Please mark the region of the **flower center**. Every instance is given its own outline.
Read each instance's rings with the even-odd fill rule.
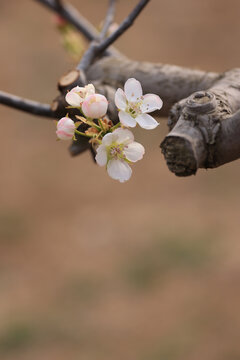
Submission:
[[[76,93],[80,96],[80,98],[84,99],[86,95],[86,91],[84,90],[80,91]]]
[[[141,108],[142,102],[143,104],[143,100],[142,98],[140,99],[136,102],[127,102],[126,112],[130,114],[133,118],[135,118],[142,113]]]
[[[125,157],[123,150],[125,146],[122,144],[112,143],[108,148],[108,158],[111,159],[124,159]]]

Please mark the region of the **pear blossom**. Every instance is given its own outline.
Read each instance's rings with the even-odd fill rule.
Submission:
[[[143,96],[142,86],[139,81],[133,78],[129,78],[126,82],[124,86],[124,91],[120,88],[117,89],[115,96],[115,103],[119,111],[119,117],[120,121],[124,126],[129,127],[135,127],[137,123],[144,129],[152,129],[156,128],[160,124],[151,116],[147,114],[162,108],[163,103],[160,97],[154,94],[147,94]]]
[[[107,171],[110,177],[121,182],[124,182],[130,179],[132,172],[132,168],[128,165],[142,159],[145,152],[144,148],[141,144],[134,141],[134,137],[131,131],[127,129],[118,128],[111,133],[106,134],[103,138],[100,146],[96,149],[97,153],[95,158],[98,165],[107,167]]]
[[[102,117],[106,114],[108,106],[108,102],[105,96],[104,96],[100,94],[94,94],[85,98],[85,99],[82,104],[82,110],[85,116],[93,119],[97,119]]]
[[[89,84],[84,87],[81,87],[77,86],[72,89],[66,94],[65,99],[67,103],[71,106],[76,107],[80,107],[85,99],[86,98],[91,95],[95,94],[95,88],[93,84]]]
[[[68,140],[73,138],[75,131],[76,128],[75,125],[74,121],[67,117],[64,117],[60,119],[57,124],[57,129],[56,133],[58,138],[61,140]]]

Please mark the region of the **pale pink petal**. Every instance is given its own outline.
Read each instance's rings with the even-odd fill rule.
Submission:
[[[135,162],[142,159],[145,152],[145,150],[143,146],[139,143],[135,142],[133,142],[131,143],[125,147],[123,151],[127,159],[132,162]]]
[[[115,94],[115,103],[118,109],[125,111],[124,110],[126,109],[127,105],[126,100],[126,96],[123,90],[119,88],[118,88]]]
[[[128,127],[135,127],[136,125],[136,120],[129,114],[121,110],[118,115],[119,115],[120,122],[125,126]]]
[[[107,163],[107,154],[106,147],[104,145],[100,145],[97,149],[97,153],[95,157],[95,159],[98,165],[101,166],[105,166]]]
[[[84,102],[82,104],[82,110],[86,117],[93,118],[100,118],[102,117],[106,114],[108,106],[108,102],[105,96],[104,96],[100,94],[95,94],[89,96],[85,98]]]
[[[57,129],[56,133],[59,139],[63,140],[67,140],[72,138],[75,132],[75,126],[74,121],[67,117],[64,117],[60,119],[57,124]]]
[[[125,143],[129,144],[127,143],[133,142],[134,138],[134,137],[133,133],[130,130],[126,129],[122,129],[120,128],[116,130],[112,133],[115,134],[117,136],[116,143],[120,144]]]
[[[139,125],[143,128],[147,130],[155,129],[159,124],[153,117],[147,114],[144,114],[137,116],[136,120]]]
[[[143,96],[143,102],[141,106],[141,111],[144,113],[149,113],[154,111],[159,110],[162,108],[163,103],[160,97],[156,95],[152,94],[147,94]]]
[[[129,78],[131,79],[128,79],[124,86],[124,91],[129,102],[134,102],[139,101],[143,93],[142,91],[142,87],[139,81],[133,78]]]
[[[109,133],[105,135],[102,140],[102,144],[105,146],[110,146],[114,140],[115,138],[114,134],[113,133]]]
[[[60,130],[70,133],[73,135],[75,131],[75,124],[72,119],[71,119],[67,117],[64,117],[60,119],[57,124],[57,129]]]
[[[67,93],[65,97],[66,101],[70,106],[79,107],[80,107],[83,100],[76,92],[72,91],[71,91]]]
[[[58,130],[56,131],[57,137],[61,140],[68,140],[73,138],[73,134],[68,134],[70,133],[63,131],[65,130]]]
[[[114,159],[109,161],[107,167],[107,171],[110,177],[121,182],[124,182],[130,179],[132,172],[132,171],[129,165],[123,160],[114,160]]]

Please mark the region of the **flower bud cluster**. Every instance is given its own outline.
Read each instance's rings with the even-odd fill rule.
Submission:
[[[132,173],[131,164],[142,159],[145,152],[144,147],[139,143],[134,141],[134,137],[132,133],[128,128],[134,127],[138,124],[141,127],[148,130],[155,129],[159,124],[149,113],[161,109],[163,103],[159,96],[152,94],[143,95],[142,88],[140,82],[132,78],[127,80],[124,86],[124,91],[120,88],[116,91],[115,98],[115,103],[119,113],[119,121],[115,126],[107,116],[108,102],[105,96],[96,93],[93,84],[89,84],[84,87],[76,86],[67,93],[65,99],[70,106],[67,108],[75,108],[79,111],[80,115],[75,117],[80,121],[75,122],[67,116],[58,121],[56,134],[60,140],[75,139],[75,134],[88,137],[89,141],[96,151],[96,161],[99,166],[105,166],[110,177],[121,182],[124,182],[130,179]],[[83,132],[79,131],[82,124],[88,125],[88,129]]]

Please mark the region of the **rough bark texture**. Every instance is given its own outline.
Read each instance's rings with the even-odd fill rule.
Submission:
[[[103,85],[106,84],[111,86],[114,88],[122,87],[127,79],[133,77],[139,80],[143,87],[144,93],[157,93],[163,100],[164,105],[161,111],[161,116],[167,116],[170,109],[175,103],[182,99],[199,90],[206,89],[212,86],[214,82],[218,79],[219,74],[206,72],[198,70],[194,70],[178,66],[163,64],[155,64],[147,62],[140,62],[131,60],[126,58],[108,57],[100,60],[90,67],[86,74],[89,81],[94,81],[99,80]]]
[[[171,131],[163,141],[161,147],[168,166],[170,170],[179,176],[186,176],[195,174],[198,168],[214,168],[239,158],[240,154],[240,115],[238,111],[240,107],[240,69],[235,69],[221,75],[212,87],[206,91],[197,92],[188,98],[175,105],[171,115],[169,124]]]
[[[221,75],[216,73],[212,73],[180,67],[172,65],[156,64],[145,62],[141,62],[133,61],[124,57],[105,57],[90,67],[86,73],[87,80],[96,85],[98,91],[104,94],[109,93],[109,88],[115,90],[119,87],[122,87],[128,78],[133,77],[137,78],[142,84],[144,93],[156,93],[163,99],[164,105],[159,116],[167,116],[171,107],[180,100],[199,90],[206,89],[212,86]],[[70,72],[70,76],[67,74],[59,80],[58,87],[64,95],[67,90],[76,85],[83,85],[82,80],[75,77],[76,70]],[[110,92],[109,102],[114,102],[114,92]],[[116,117],[116,109],[110,112],[111,116]],[[67,111],[62,107],[60,113],[62,114]],[[65,79],[71,78],[73,80],[68,82]],[[61,86],[61,83],[68,84],[65,86]]]

